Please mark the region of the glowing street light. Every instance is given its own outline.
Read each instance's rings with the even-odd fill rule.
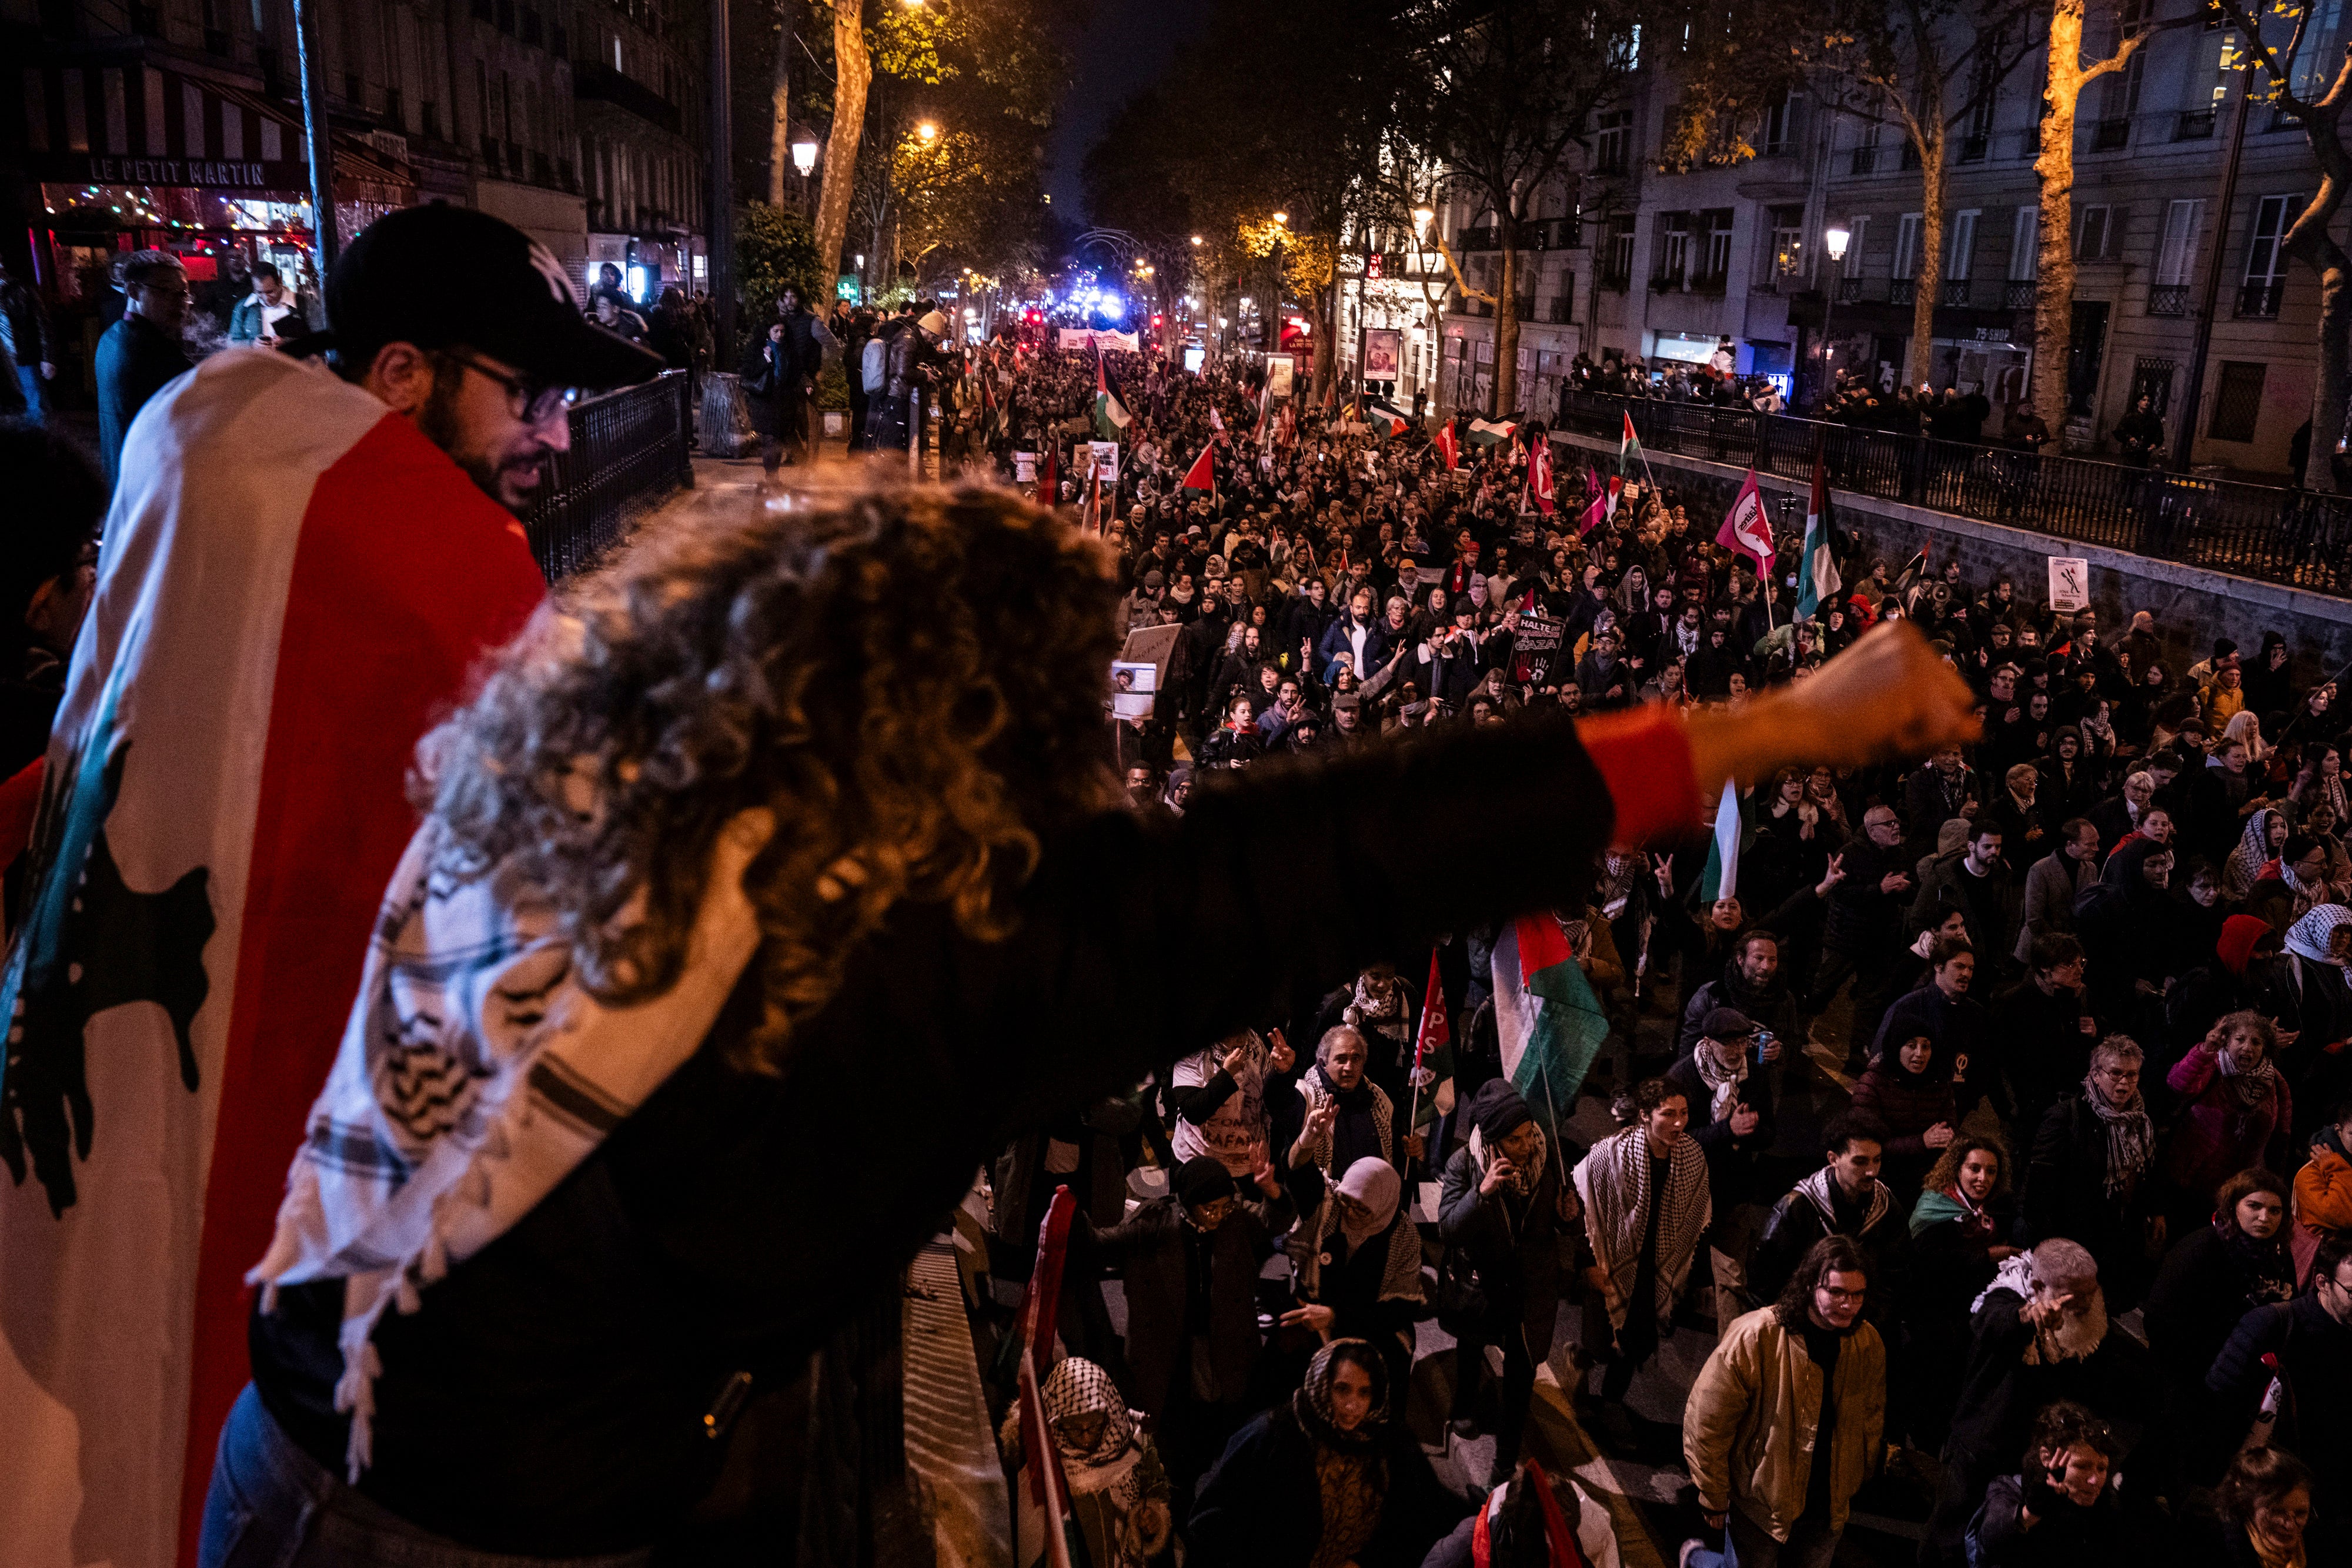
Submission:
[[[1412,214],[1417,235],[1425,232],[1435,214],[1433,208],[1421,206],[1414,209]]]
[[[1289,221],[1289,215],[1286,212],[1277,211],[1272,214],[1273,222],[1278,226],[1286,226]]]
[[[934,122],[926,120],[918,124],[915,131],[919,140],[927,146],[935,141],[940,134],[940,127]]]
[[[1823,236],[1824,246],[1832,263],[1842,263],[1850,243],[1851,237],[1850,232],[1843,227],[1832,226],[1825,231]]]
[[[1198,235],[1191,235],[1191,243],[1195,248],[1203,245],[1203,237]]]
[[[804,179],[810,176],[815,164],[818,153],[818,145],[812,140],[804,140],[792,143],[791,152],[793,162],[799,174]]]

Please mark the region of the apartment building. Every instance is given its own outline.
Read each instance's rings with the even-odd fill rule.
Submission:
[[[1677,91],[1671,56],[1649,60],[1627,105],[1601,121],[1563,241],[1532,258],[1537,286],[1522,292],[1539,319],[1521,340],[1521,406],[1549,408],[1557,384],[1545,370],[1578,351],[1619,353],[1654,367],[1703,361],[1813,384],[1824,361],[1877,378],[1981,387],[1998,406],[2021,399],[2034,374],[2032,329],[2040,216],[2036,175],[2043,63],[2031,49],[2004,77],[1964,81],[1952,138],[1938,297],[1924,353],[1910,342],[1925,232],[1918,162],[1899,129],[1801,95],[1778,107],[1759,130],[1757,156],[1735,166],[1667,174],[1655,156]],[[2291,439],[2308,416],[2316,361],[2317,277],[2286,261],[2280,240],[2319,178],[2302,131],[2255,96],[2240,120],[2246,74],[2236,68],[2230,30],[2204,20],[2197,0],[2137,0],[2124,16],[2094,23],[2093,45],[2111,50],[2124,27],[2199,14],[2186,25],[2151,32],[2126,68],[2092,83],[2079,107],[2072,239],[2077,267],[2063,440],[2071,451],[2112,452],[2108,433],[2141,394],[2174,420],[2195,366],[2200,316],[2211,312],[2190,461],[2249,474],[2284,474]],[[1492,326],[1458,294],[1447,306],[1444,388],[1450,404],[1482,404],[1491,373]],[[1459,203],[1443,217],[1468,267],[1494,265],[1491,217]],[[2345,47],[2344,0],[2320,0],[2305,70],[2323,71]],[[1550,269],[1588,272],[1589,284],[1548,297]],[[1852,236],[1841,264],[1828,259],[1822,235],[1836,227]],[[2234,189],[2221,210],[2233,152]]]
[[[319,15],[336,218],[346,237],[391,207],[439,200],[488,211],[535,235],[583,282],[596,261],[616,260],[648,285],[698,272],[704,179],[701,15],[673,16],[670,0],[323,0]],[[266,259],[310,287],[308,246],[312,225],[291,0],[0,0],[0,34],[23,68],[0,74],[0,209],[13,254],[68,314],[84,305],[113,253],[154,246],[182,254],[199,285]],[[452,256],[448,279],[418,279],[420,287],[463,287],[465,257]]]

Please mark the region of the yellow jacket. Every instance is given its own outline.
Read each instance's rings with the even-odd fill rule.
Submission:
[[[1775,1539],[1785,1542],[1805,1503],[1822,1398],[1822,1374],[1805,1351],[1801,1336],[1783,1327],[1769,1306],[1736,1318],[1702,1369],[1690,1396],[1684,1421],[1685,1459],[1705,1512],[1737,1510]],[[1845,1340],[1836,1364],[1837,1412],[1830,1495],[1832,1529],[1843,1528],[1851,1498],[1863,1483],[1882,1450],[1885,1395],[1885,1362],[1883,1342],[1868,1322],[1861,1322]]]

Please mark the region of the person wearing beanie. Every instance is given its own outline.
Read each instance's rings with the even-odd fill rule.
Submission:
[[[1691,1109],[1690,1134],[1706,1161],[1712,1219],[1707,1235],[1710,1269],[1717,1301],[1717,1322],[1725,1325],[1747,1308],[1745,1261],[1764,1197],[1756,1186],[1756,1165],[1777,1137],[1773,1091],[1756,1023],[1737,1009],[1718,1006],[1706,1013],[1691,1054],[1675,1061],[1664,1075],[1667,1084],[1684,1093]]]
[[[1486,1381],[1486,1345],[1501,1347],[1504,1364],[1494,1463],[1496,1478],[1507,1478],[1517,1460],[1533,1392],[1535,1370],[1549,1354],[1560,1298],[1559,1231],[1580,1214],[1577,1195],[1561,1178],[1566,1160],[1513,1084],[1498,1078],[1481,1086],[1465,1107],[1471,1135],[1444,1167],[1438,1229],[1448,1251],[1441,1281],[1464,1287],[1454,1293],[1463,1308],[1443,1325],[1457,1338],[1452,1426],[1457,1436],[1476,1430],[1481,1391]]]
[[[1174,1511],[1181,1520],[1191,1507],[1194,1487],[1248,1412],[1246,1402],[1262,1349],[1256,1310],[1256,1278],[1297,1216],[1293,1201],[1262,1148],[1246,1192],[1221,1159],[1206,1153],[1186,1160],[1172,1172],[1170,1194],[1143,1203],[1117,1226],[1097,1228],[1081,1214],[1074,1219],[1073,1262],[1083,1259],[1118,1273],[1123,1283],[1128,1316],[1124,1352],[1136,1406],[1154,1417],[1154,1434],[1171,1482]]]

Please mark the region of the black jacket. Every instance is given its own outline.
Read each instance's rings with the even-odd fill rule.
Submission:
[[[1316,1465],[1317,1446],[1286,1405],[1251,1419],[1233,1438],[1205,1484],[1191,1519],[1188,1544],[1193,1560],[1229,1568],[1308,1568],[1321,1538],[1322,1523]],[[1418,1442],[1401,1421],[1391,1420],[1374,1451],[1386,1478],[1380,1520],[1370,1543],[1356,1560],[1362,1568],[1418,1568],[1429,1550],[1466,1511],[1437,1479]]]
[[[1756,1243],[1749,1263],[1748,1282],[1756,1301],[1774,1301],[1811,1247],[1832,1232],[1818,1207],[1801,1191],[1792,1189],[1776,1202]],[[1890,1193],[1883,1217],[1874,1224],[1867,1223],[1868,1199],[1855,1208],[1851,1225],[1841,1225],[1838,1231],[1859,1242],[1868,1262],[1868,1317],[1874,1325],[1894,1322],[1906,1287],[1909,1241],[1904,1205]]]
[[[2313,1468],[2317,1482],[2315,1499],[2352,1499],[2352,1424],[2343,1419],[2346,1391],[2352,1388],[2352,1330],[2330,1315],[2315,1292],[2307,1291],[2290,1301],[2253,1309],[2240,1321],[2207,1374],[2207,1388],[2220,1398],[2225,1430],[2241,1433],[2254,1414],[2272,1375],[2261,1362],[2265,1354],[2275,1355],[2287,1392],[2273,1437],[2273,1446],[2291,1451]]]
[[[110,485],[120,478],[121,450],[131,424],[146,403],[171,381],[192,368],[192,362],[177,340],[142,316],[125,315],[101,335],[95,357],[101,461]]]
[[[748,986],[700,1050],[523,1219],[379,1327],[373,1462],[359,1490],[421,1526],[485,1550],[572,1555],[635,1549],[667,1534],[711,1487],[729,1448],[704,1436],[702,1417],[734,1373],[751,1371],[755,1392],[791,1387],[814,1351],[879,1295],[970,1186],[971,1171],[1011,1139],[1257,1019],[1298,988],[1332,987],[1367,964],[1528,907],[1576,906],[1613,821],[1602,782],[1563,715],[1544,713],[1315,763],[1285,761],[1201,781],[1182,819],[1112,810],[1049,832],[1036,873],[1017,896],[1018,933],[996,945],[964,937],[938,905],[902,904],[848,963],[835,999],[799,1028],[782,1073],[750,1077],[726,1065],[726,1048],[760,1016],[757,988]],[[251,1319],[254,1376],[267,1406],[298,1446],[340,1473],[348,1423],[333,1407],[341,1281],[284,1289],[276,1312]],[[1489,853],[1495,833],[1542,823],[1512,855]],[[1168,987],[1170,973],[1220,977],[1214,985]]]

